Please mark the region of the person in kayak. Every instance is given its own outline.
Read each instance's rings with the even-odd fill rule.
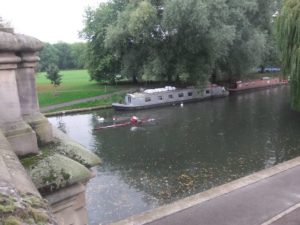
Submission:
[[[138,124],[142,122],[138,117],[134,116],[132,116],[130,120],[130,122],[133,126],[134,125]]]

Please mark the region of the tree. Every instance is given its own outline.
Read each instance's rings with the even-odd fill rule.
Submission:
[[[46,71],[46,75],[45,75],[47,79],[48,79],[52,82],[51,83],[54,87],[55,88],[61,84],[62,75],[59,74],[59,70],[57,66],[55,64],[51,64],[47,67]]]
[[[85,43],[74,43],[72,44],[60,42],[55,44],[44,43],[44,47],[40,54],[40,58],[39,69],[41,71],[46,71],[46,69],[50,64],[54,64],[59,66],[57,67],[62,70],[67,69],[84,69],[86,65],[87,49],[87,44]]]
[[[284,72],[286,75],[290,76],[291,92],[291,105],[294,110],[300,111],[300,25],[299,21],[300,15],[300,0],[285,0],[282,8],[277,19],[277,33],[279,46],[281,53]]]
[[[95,10],[88,8],[85,15],[85,27],[81,33],[82,37],[88,40],[87,55],[87,67],[90,74],[91,80],[101,81],[106,80],[113,81],[115,74],[119,73],[120,69],[120,61],[118,56],[113,54],[105,48],[104,44],[107,30],[107,27],[115,21],[118,15],[118,11],[122,9],[123,3],[127,1],[116,1],[105,3],[100,4],[99,8]]]
[[[63,70],[75,68],[74,61],[71,54],[71,45],[67,43],[62,42],[58,42],[60,43],[53,44],[53,48],[54,46],[57,50],[58,56],[58,63],[57,65],[59,69]]]
[[[173,81],[178,80],[204,84],[212,75],[216,77],[220,74],[228,74],[232,78],[239,78],[241,74],[261,64],[267,47],[268,31],[271,19],[268,3],[263,4],[260,0],[211,0],[141,0],[123,1],[111,0],[95,10],[89,9],[86,13],[86,24],[82,34],[88,41],[88,66],[91,78],[97,80],[108,79],[118,73],[134,80],[152,77],[161,80]],[[269,3],[277,0],[266,0]]]
[[[86,66],[87,48],[87,44],[85,43],[72,43],[74,44],[70,44],[70,53],[72,60],[72,65],[73,65],[75,69],[84,69]]]
[[[49,67],[50,64],[53,64],[58,65],[59,59],[58,55],[58,51],[53,45],[48,43],[44,43],[44,45],[43,49],[40,53],[39,71],[46,71],[47,67]]]
[[[280,66],[280,62],[278,48],[276,38],[275,28],[274,23],[274,19],[276,14],[281,7],[281,0],[266,0],[262,1],[258,1],[258,10],[256,14],[254,14],[254,16],[252,20],[255,25],[263,31],[265,31],[266,37],[266,41],[264,53],[263,52],[260,68],[261,66],[261,71],[262,73],[266,72],[264,70],[267,65],[278,66]]]
[[[166,3],[163,15],[163,21],[162,25],[165,29],[167,36],[165,48],[166,48],[168,57],[172,57],[168,64],[171,68],[166,69],[171,77],[173,73],[173,79],[190,81],[195,82],[197,81],[203,84],[209,79],[216,69],[218,62],[227,57],[228,53],[229,47],[233,42],[235,35],[235,26],[227,22],[229,19],[229,9],[226,1],[221,0],[213,1],[199,1],[195,0],[181,1],[177,0],[173,1],[171,0]],[[163,57],[159,57],[163,60]]]

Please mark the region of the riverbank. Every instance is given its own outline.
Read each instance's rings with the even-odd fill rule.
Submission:
[[[66,115],[79,113],[83,112],[96,111],[94,110],[109,109],[113,107],[111,106],[100,106],[96,107],[90,107],[74,109],[58,111],[54,112],[44,113],[44,116],[48,117],[57,116],[61,116]]]
[[[122,81],[119,86],[101,84],[90,80],[87,70],[71,70],[69,71],[61,71],[62,77],[62,84],[55,89],[45,77],[45,73],[38,73],[36,81],[37,89],[39,97],[39,104],[42,112],[47,113],[52,113],[49,115],[58,115],[62,114],[94,110],[94,109],[109,108],[113,102],[118,102],[123,99],[125,93],[137,89],[137,86]],[[247,80],[251,78],[254,79],[260,78],[264,76],[268,76],[272,77],[281,75],[278,73],[271,73],[261,74],[258,73],[245,76],[243,77]],[[148,84],[141,83],[142,86],[156,87],[161,85],[156,82],[151,82]]]

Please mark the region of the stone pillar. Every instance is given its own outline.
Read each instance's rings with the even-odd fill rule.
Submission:
[[[23,118],[35,131],[37,135],[38,140],[40,144],[44,144],[52,141],[52,130],[51,125],[45,117],[40,113],[37,94],[36,92],[35,75],[35,69],[40,58],[37,56],[37,52],[32,52],[28,51],[20,53],[21,61],[18,65],[18,69],[17,70],[16,75],[21,111]],[[39,44],[36,49],[39,50]]]
[[[21,61],[18,65],[18,68],[16,72],[17,81],[19,98],[20,100],[21,111],[22,115],[27,115],[39,113],[39,108],[38,101],[35,88],[35,68],[39,58],[36,54],[37,53],[29,52],[23,53],[23,52],[19,54]]]
[[[7,41],[6,37],[10,34],[0,32],[0,50],[2,50],[0,54],[0,113],[1,117],[0,122],[0,127],[15,151],[17,155],[24,155],[32,153],[37,153],[38,151],[37,141],[35,133],[28,124],[25,123],[22,118],[17,86],[16,77],[16,72],[17,64],[22,60],[13,52],[4,48],[9,48],[10,44],[16,44],[14,42],[15,38],[12,38],[13,41]],[[5,47],[1,49],[2,46],[6,46]]]
[[[40,113],[35,85],[35,68],[39,58],[37,54],[42,48],[42,43],[35,38],[19,34],[14,34],[12,29],[2,28],[0,22],[0,135],[0,172],[3,172],[4,179],[0,179],[0,195],[2,183],[7,186],[13,183],[11,190],[15,189],[26,193],[21,193],[24,198],[34,195],[40,200],[40,196],[25,175],[25,172],[19,162],[14,152],[18,155],[24,156],[34,153],[38,153],[37,137],[41,144],[47,143],[53,140],[54,145],[50,143],[44,146],[38,146],[48,151],[40,151],[41,154],[28,161],[23,161],[26,165],[26,169],[33,181],[36,187],[41,191],[49,191],[46,196],[60,224],[69,225],[84,225],[88,223],[87,214],[85,207],[85,187],[86,183],[92,176],[90,168],[100,163],[100,159],[90,151],[86,151],[83,147],[73,142],[62,133],[53,131],[52,127],[46,118]],[[49,223],[56,224],[49,213],[45,210],[40,214],[41,220],[46,218]],[[40,213],[39,208],[45,208],[43,201],[40,205],[29,205],[30,210],[36,210]],[[9,189],[8,198],[12,195]],[[1,130],[4,135],[1,140]],[[23,205],[19,200],[14,201]],[[39,223],[47,224],[44,220]],[[52,152],[49,155],[45,152]],[[9,145],[6,140],[11,144]]]

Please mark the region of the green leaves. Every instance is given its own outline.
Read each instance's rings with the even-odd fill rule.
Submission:
[[[285,0],[282,10],[281,10],[277,19],[277,33],[279,45],[281,51],[284,70],[285,74],[290,77],[291,81],[291,96],[292,100],[291,103],[293,108],[300,111],[300,2],[297,0]]]
[[[51,64],[56,64],[59,68],[63,70],[68,69],[81,69],[85,68],[86,64],[86,58],[87,44],[85,43],[75,43],[71,44],[60,42],[59,43],[53,44],[45,43],[43,49],[40,54],[40,58],[39,69],[41,71],[46,71],[46,68]]]
[[[277,0],[266,0],[267,3],[263,3],[259,0],[144,0],[130,0],[126,1],[112,0],[103,4],[96,10],[87,10],[86,15],[86,26],[82,33],[87,38],[89,47],[88,53],[89,69],[92,79],[101,80],[108,80],[116,74],[121,74],[126,78],[157,79],[171,81],[206,82],[212,74],[218,71],[231,77],[237,77],[251,68],[258,66],[264,60],[266,47],[269,34],[268,28],[270,27],[272,11],[269,7]]]

